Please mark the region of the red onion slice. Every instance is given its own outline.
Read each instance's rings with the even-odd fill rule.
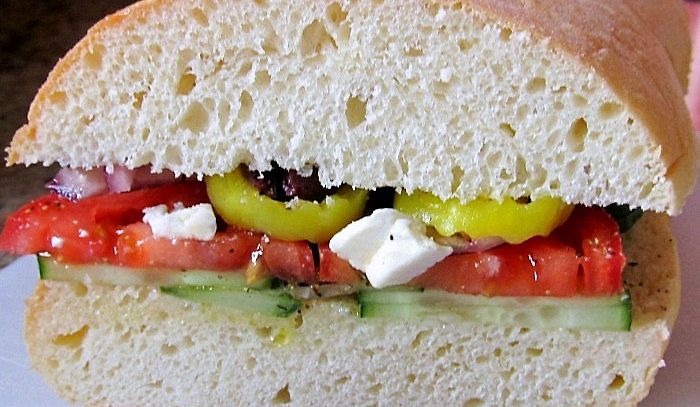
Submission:
[[[56,175],[53,180],[46,185],[47,188],[72,200],[79,200],[88,197],[105,193],[108,189],[103,169],[99,168],[88,170],[78,169],[62,168]]]
[[[115,166],[112,173],[106,172],[106,180],[110,193],[118,193],[131,191],[133,185],[134,179],[134,171],[127,168],[123,166]]]

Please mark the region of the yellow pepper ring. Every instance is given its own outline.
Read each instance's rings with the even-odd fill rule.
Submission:
[[[552,197],[542,197],[528,203],[520,203],[510,197],[500,202],[481,198],[462,204],[457,198],[444,201],[429,193],[418,191],[410,195],[404,193],[396,194],[394,205],[396,209],[412,216],[435,228],[442,236],[449,236],[459,233],[463,233],[474,239],[489,237],[499,237],[511,244],[517,244],[535,236],[547,236],[567,219],[573,210],[573,205],[566,204],[561,199]]]
[[[320,203],[303,200],[287,202],[276,201],[262,194],[249,183],[244,176],[241,167],[222,176],[211,176],[206,178],[207,192],[213,206],[218,214],[229,224],[245,229],[263,232],[274,238],[291,241],[306,240],[316,243],[328,242],[332,236],[349,223],[362,216],[368,195],[366,190],[342,186],[337,193],[328,196]]]

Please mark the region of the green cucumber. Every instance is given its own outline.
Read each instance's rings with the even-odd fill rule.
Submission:
[[[222,287],[200,286],[174,286],[170,287],[161,287],[161,292],[191,301],[248,311],[280,317],[286,317],[298,310],[301,306],[301,301],[293,298],[290,294],[282,290],[245,290]]]
[[[537,328],[570,328],[588,330],[630,331],[632,316],[631,298],[628,294],[597,298],[579,297],[572,298],[526,297],[511,298],[505,297],[491,297],[457,294],[438,291],[403,288],[378,289],[362,290],[358,296],[361,318],[370,318],[411,319],[439,316],[450,316],[476,323]]]
[[[45,256],[37,256],[39,266],[40,278],[44,280],[72,281],[77,282],[90,282],[100,284],[124,286],[176,286],[181,285],[226,287],[239,289],[248,288],[264,289],[270,288],[273,282],[273,278],[262,279],[253,285],[247,285],[245,275],[241,272],[222,272],[202,270],[177,270],[146,268],[138,268],[124,267],[107,264],[92,264],[86,265],[64,264]]]

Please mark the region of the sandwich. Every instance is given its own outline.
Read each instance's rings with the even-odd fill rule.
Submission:
[[[8,150],[7,164],[59,163],[62,168],[48,186],[51,191],[10,215],[0,236],[0,250],[37,256],[41,278],[27,305],[25,337],[32,364],[62,398],[80,405],[558,405],[634,405],[646,395],[660,366],[679,307],[679,266],[668,217],[679,213],[695,182],[696,152],[690,119],[684,103],[690,48],[683,2],[518,1],[478,0],[452,2],[152,0],[140,2],[99,22],[55,67],[31,104],[27,124],[18,130]]]

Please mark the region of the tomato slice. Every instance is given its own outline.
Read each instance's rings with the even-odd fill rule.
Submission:
[[[110,262],[114,260],[117,235],[124,226],[141,220],[143,208],[166,203],[170,208],[178,201],[188,206],[207,201],[206,190],[202,182],[184,182],[165,186],[118,194],[110,194],[92,197],[74,202],[58,195],[52,194],[40,198],[25,205],[8,217],[5,227],[0,235],[0,250],[16,254],[49,253],[60,261],[73,263]]]
[[[265,237],[261,240],[262,258],[262,262],[271,274],[283,280],[298,283],[305,283],[312,284],[317,282],[317,277],[313,253],[308,242],[304,241],[289,242]]]
[[[544,296],[567,297],[577,294],[577,278],[579,263],[575,250],[559,242],[545,238],[533,238],[519,245],[505,245],[480,253],[473,253],[450,256],[432,267],[425,273],[412,280],[410,285],[426,288],[437,289],[455,293],[497,296]]]
[[[224,232],[218,232],[211,241],[204,241],[192,239],[172,239],[155,237],[147,224],[139,222],[127,226],[119,236],[116,243],[116,264],[135,267],[152,267],[178,269],[196,269],[230,271],[237,271],[243,269],[249,263],[251,254],[256,248],[260,240],[261,236],[252,232],[235,230],[231,229]]]
[[[318,277],[320,282],[343,284],[353,284],[360,281],[362,277],[358,271],[350,265],[350,263],[336,255],[335,253],[330,250],[328,244],[323,244],[318,246],[319,254],[319,275]]]
[[[622,251],[622,240],[616,223],[602,208],[577,207],[569,219],[550,236],[533,238],[519,245],[503,245],[484,252],[450,256],[413,280],[410,284],[418,287],[438,289],[456,293],[507,296],[544,296],[567,297],[576,295],[601,296],[617,294],[623,290],[622,273],[626,261]]]
[[[623,284],[621,275],[626,261],[623,251],[622,241],[618,226],[610,215],[600,208],[594,208],[578,207],[563,227],[558,229],[553,237],[558,239],[574,248],[580,256],[582,269],[579,284],[579,291],[586,295],[608,295],[621,292],[623,288]]]

